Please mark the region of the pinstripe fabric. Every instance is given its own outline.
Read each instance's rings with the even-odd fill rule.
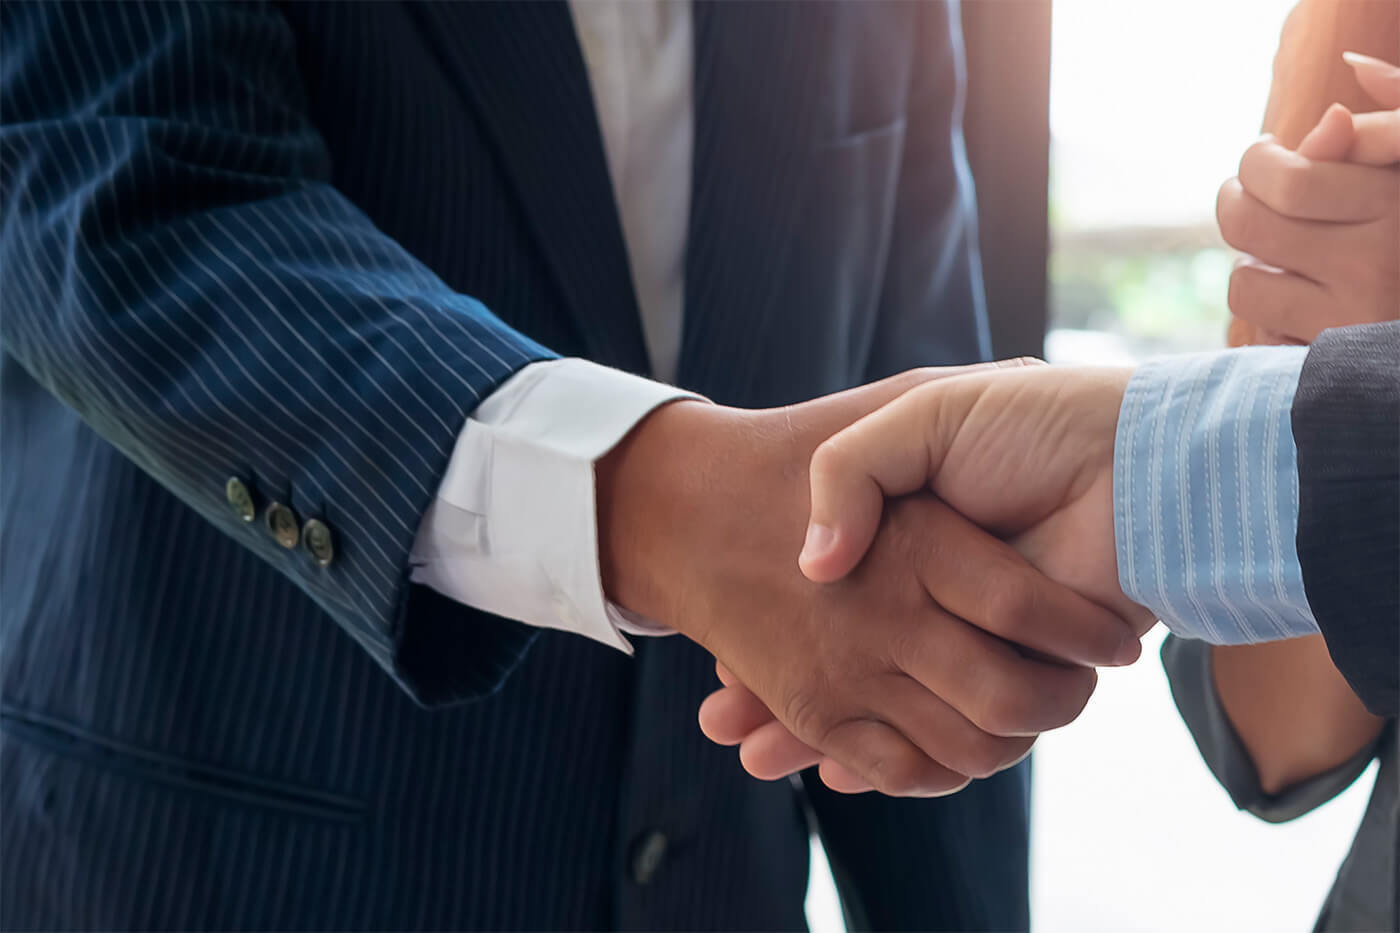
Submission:
[[[1298,450],[1299,497],[1297,549],[1307,596],[1334,661],[1356,693],[1373,713],[1393,718],[1400,714],[1400,322],[1332,329],[1322,333],[1307,352],[1294,402],[1291,423]],[[1400,916],[1400,885],[1396,886],[1395,916]]]
[[[808,826],[791,786],[753,782],[694,729],[694,710],[714,679],[705,653],[677,638],[643,644],[634,660],[576,637],[530,631],[404,584],[413,534],[467,411],[513,371],[551,351],[642,369],[640,329],[583,68],[563,4],[0,5],[0,340],[0,665],[0,926],[7,928],[791,928],[801,926]],[[718,400],[758,404],[840,389],[874,372],[981,355],[983,322],[952,108],[959,89],[955,40],[943,5],[757,6],[697,7],[697,153],[683,374]],[[977,807],[900,801],[881,818],[862,800],[813,800],[823,817],[877,828],[833,837],[833,855],[886,866],[881,887],[855,877],[842,893],[896,905],[881,923],[930,929],[1025,926],[1024,774],[986,783]],[[230,474],[334,529],[339,557],[325,570],[231,517],[221,498]],[[638,843],[659,830],[668,842],[655,877],[633,877]],[[930,218],[927,236],[893,192]],[[936,849],[934,876],[907,872]]]
[[[1120,583],[1127,596],[1155,610],[1174,634],[1218,644],[1246,644],[1318,633],[1304,588],[1295,541],[1298,511],[1297,457],[1288,418],[1306,351],[1305,347],[1239,350],[1164,359],[1140,365],[1128,386],[1119,417],[1114,459],[1115,531]]]

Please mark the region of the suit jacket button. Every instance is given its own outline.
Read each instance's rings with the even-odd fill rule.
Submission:
[[[334,558],[334,551],[332,535],[328,525],[316,519],[310,519],[303,526],[301,532],[303,546],[319,566],[325,567],[331,564]]]
[[[231,477],[227,480],[225,489],[227,503],[236,516],[245,523],[250,523],[255,519],[256,511],[251,492],[245,483],[237,477]]]
[[[631,866],[633,880],[640,885],[645,885],[652,881],[661,867],[668,848],[667,836],[658,831],[652,831],[637,840],[633,847]]]
[[[279,502],[274,502],[269,505],[265,515],[265,525],[279,545],[289,549],[295,548],[299,540],[299,529],[297,517],[289,507]]]

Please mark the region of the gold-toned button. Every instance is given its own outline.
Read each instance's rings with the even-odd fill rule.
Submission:
[[[310,519],[303,525],[301,535],[304,548],[320,566],[325,567],[331,564],[334,558],[333,538],[329,526],[317,519]]]
[[[289,507],[279,502],[274,502],[269,505],[265,515],[265,525],[276,541],[285,548],[291,549],[297,546],[299,539],[299,530],[297,517]]]
[[[226,483],[226,499],[229,506],[236,516],[245,523],[251,523],[256,515],[256,508],[250,491],[244,482],[237,477],[230,477]]]

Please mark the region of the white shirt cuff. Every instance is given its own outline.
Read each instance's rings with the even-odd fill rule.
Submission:
[[[655,408],[673,400],[704,398],[679,389],[579,359],[564,359],[529,364],[481,403],[463,427],[435,500],[422,520],[413,551],[413,580],[467,605],[536,626],[578,633],[630,653],[632,647],[623,634],[667,634],[669,630],[610,604],[603,594],[598,557],[594,464]]]

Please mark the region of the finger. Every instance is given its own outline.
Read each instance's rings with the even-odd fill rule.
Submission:
[[[1352,115],[1344,105],[1335,102],[1328,109],[1318,123],[1302,140],[1296,150],[1298,155],[1314,161],[1339,161],[1345,158],[1354,138]]]
[[[774,720],[760,726],[744,739],[740,747],[740,760],[745,770],[752,776],[761,780],[777,780],[818,764],[824,756],[793,736],[780,722]]]
[[[834,434],[919,386],[968,375],[985,374],[999,369],[1043,365],[1043,361],[1028,357],[958,366],[922,367],[905,371],[868,384],[823,397],[819,406],[803,406],[793,417],[806,416],[806,420],[794,423],[794,429],[812,430],[817,436]]]
[[[1352,69],[1358,83],[1366,93],[1383,108],[1400,108],[1400,66],[1356,52],[1349,51],[1342,54],[1342,58]]]
[[[921,636],[916,625],[910,628],[915,633],[892,647],[892,663],[983,731],[1001,737],[1034,735],[1064,726],[1076,718],[1087,703],[1097,682],[1094,669],[1029,658],[1005,641],[957,619],[958,625],[926,625],[935,635]]]
[[[856,422],[912,390],[932,383],[1002,368],[1042,365],[1041,361],[1027,358],[954,367],[929,367],[907,371],[870,384],[825,397],[816,406],[804,406],[788,415],[794,432],[812,431],[816,436],[836,436]],[[807,538],[799,564],[807,572],[809,560],[813,573],[808,575],[816,582],[828,582],[839,578],[857,564],[869,543],[869,537],[862,543],[844,540],[838,544],[834,553],[826,553],[835,540],[830,529],[820,523],[809,526]],[[859,520],[868,524],[870,537],[879,521],[881,499],[874,496],[865,502]]]
[[[1131,664],[1138,659],[1142,647],[1131,626],[1112,611],[1041,574],[1010,545],[990,535],[944,503],[930,498],[917,517],[921,532],[918,559],[919,579],[932,598],[947,612],[1004,639],[1070,663],[1091,666]]]
[[[720,661],[716,658],[716,674],[721,683],[726,686],[730,686],[739,683],[738,678]]]
[[[823,783],[830,789],[838,793],[853,794],[869,792],[874,790],[873,785],[843,765],[831,758],[824,758],[819,765],[818,773]]]
[[[702,703],[698,713],[698,720],[702,733],[713,742],[722,745],[738,745],[757,729],[775,719],[768,707],[756,696],[745,687],[737,684],[725,687],[710,694]]]
[[[1256,344],[1262,346],[1294,346],[1305,345],[1305,341],[1293,338],[1284,333],[1264,328],[1257,329],[1258,338]]]
[[[826,440],[813,454],[810,469],[811,507],[807,537],[798,563],[806,577],[818,583],[840,579],[858,564],[875,537],[886,497],[902,495],[923,487],[945,452],[950,438],[975,393],[957,390],[968,382],[955,378],[915,388]]]
[[[1232,313],[1241,319],[1284,337],[1279,342],[1297,341],[1311,342],[1321,330],[1344,323],[1340,318],[1343,310],[1330,297],[1325,289],[1309,279],[1252,261],[1244,260],[1237,263],[1229,279],[1227,302]]]
[[[1243,189],[1237,177],[1222,185],[1217,204],[1217,218],[1222,237],[1233,247],[1268,264],[1305,276],[1316,281],[1325,281],[1336,256],[1349,254],[1356,245],[1347,234],[1353,225],[1300,220],[1279,213]]]
[[[1241,158],[1238,181],[1244,192],[1278,215],[1300,221],[1367,222],[1382,216],[1393,207],[1395,184],[1393,171],[1373,166],[1314,160],[1270,142],[1257,142]],[[1346,157],[1348,150],[1345,145],[1336,158]],[[1227,192],[1222,188],[1220,204],[1224,205]]]
[[[1392,166],[1400,161],[1400,110],[1354,115],[1356,131],[1352,145],[1347,154],[1347,159],[1352,162],[1370,166]],[[1395,190],[1392,184],[1392,197]]]
[[[892,796],[909,797],[925,797],[942,796],[959,790],[969,782],[969,777],[954,772],[931,759],[898,730],[884,722],[868,719],[843,722],[831,730],[827,737],[828,756],[836,760],[879,792]]]
[[[973,778],[986,778],[1022,760],[1035,742],[1035,736],[996,736],[983,731],[946,703],[936,697],[929,697],[925,687],[904,675],[890,675],[880,682],[880,701],[887,720],[932,759],[952,771]]]

